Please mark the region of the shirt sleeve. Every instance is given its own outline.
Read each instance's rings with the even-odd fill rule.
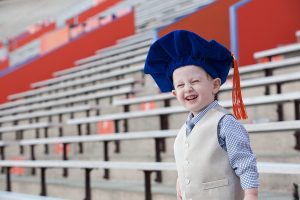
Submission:
[[[229,159],[230,164],[234,171],[235,171],[236,175],[240,177],[241,186],[243,189],[258,188],[259,184],[257,168],[256,158],[251,149],[249,137],[248,133],[242,124],[231,115],[226,115],[219,121],[218,132],[218,139],[221,147],[227,152]]]

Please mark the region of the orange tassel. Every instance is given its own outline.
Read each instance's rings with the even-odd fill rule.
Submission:
[[[232,98],[233,108],[233,112],[236,118],[239,119],[247,119],[248,117],[245,108],[242,98],[242,95],[240,85],[240,77],[238,67],[238,63],[236,59],[232,53],[233,61],[233,69],[234,67],[233,79]]]

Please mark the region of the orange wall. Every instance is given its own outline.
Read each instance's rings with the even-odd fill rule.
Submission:
[[[135,29],[134,22],[134,14],[132,11],[130,14],[118,19],[107,25],[83,35],[71,42],[54,51],[50,52],[47,54],[8,74],[0,79],[0,102],[5,102],[8,95],[24,91],[29,89],[31,83],[51,78],[53,72],[65,69],[69,67],[74,66],[74,62],[78,59],[93,55],[96,50],[113,45],[119,39],[134,34]]]
[[[230,45],[229,12],[229,7],[239,0],[219,0],[203,8],[190,15],[185,17],[170,25],[159,30],[158,34],[159,38],[173,30],[183,29],[192,31],[200,35],[208,40],[215,39],[230,49]]]
[[[257,0],[253,0],[238,9],[238,31],[239,53],[240,65],[254,63],[253,54],[254,52],[277,47],[277,46],[296,42],[295,32],[300,29],[300,0],[263,0],[265,1]]]

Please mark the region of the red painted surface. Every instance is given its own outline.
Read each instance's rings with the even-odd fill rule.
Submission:
[[[237,0],[219,0],[199,10],[194,13],[179,20],[173,24],[169,26],[162,28],[159,32],[159,38],[166,34],[174,30],[183,29],[192,31],[200,35],[208,40],[214,39],[226,46],[228,48],[230,48],[230,37],[229,14],[229,7],[239,1]]]
[[[156,108],[157,107],[155,102],[153,101],[149,102],[141,103],[140,106],[140,110],[143,111],[152,110]]]
[[[83,35],[71,42],[54,51],[52,51],[20,68],[8,74],[0,79],[0,103],[5,102],[8,95],[21,92],[29,89],[31,83],[40,81],[51,78],[51,75],[56,71],[65,69],[74,66],[75,61],[82,58],[93,55],[96,50],[110,46],[116,43],[116,40],[133,34],[135,30],[134,21],[134,14],[132,11],[131,13],[115,20],[111,23]]]
[[[111,134],[115,132],[114,127],[114,121],[110,120],[108,121],[99,121],[98,124],[98,133],[101,134]]]
[[[9,62],[8,59],[4,59],[6,60],[0,60],[0,71],[7,68],[9,66]]]
[[[300,29],[300,0],[263,0],[265,1],[257,0],[253,0],[238,9],[238,27],[239,49],[239,56],[240,64],[243,65],[254,63],[253,54],[258,51],[274,48],[278,46],[296,42],[295,32]]]
[[[10,40],[9,43],[9,51],[12,51],[38,38],[44,34],[50,31],[55,29],[56,27],[55,23],[54,22],[52,23],[38,31],[32,34],[25,34],[25,36],[18,39],[18,38]]]
[[[253,0],[248,3],[240,7],[237,11],[237,27],[239,55],[239,62],[241,66],[256,63],[252,56],[255,52],[277,47],[277,46],[296,42],[295,32],[300,29],[300,0],[275,0],[277,1],[267,0],[263,1],[257,0]],[[184,29],[194,31],[208,40],[215,39],[230,49],[230,23],[229,10],[230,6],[239,1],[237,0],[219,0],[192,14],[179,20],[173,24],[163,28],[159,32],[159,37],[160,37],[171,31],[178,29]]]
[[[62,155],[64,150],[63,148],[63,144],[55,144],[55,151],[54,149],[55,153],[55,154],[60,155]],[[70,150],[70,144],[67,144],[66,149],[66,153],[69,154]]]
[[[75,18],[77,18],[77,23],[81,23],[87,20],[88,18],[93,16],[99,13],[116,4],[120,2],[120,0],[106,0],[106,1],[95,6],[83,12],[77,16],[75,17],[73,17],[67,20],[67,24],[69,24],[70,25],[75,23],[76,22]]]

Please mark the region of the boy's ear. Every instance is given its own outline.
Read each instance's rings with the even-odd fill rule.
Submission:
[[[172,90],[173,97],[174,95],[176,98],[176,94],[177,95],[175,90]]]
[[[221,86],[221,79],[220,78],[217,78],[213,79],[213,93],[216,94],[217,94]]]

